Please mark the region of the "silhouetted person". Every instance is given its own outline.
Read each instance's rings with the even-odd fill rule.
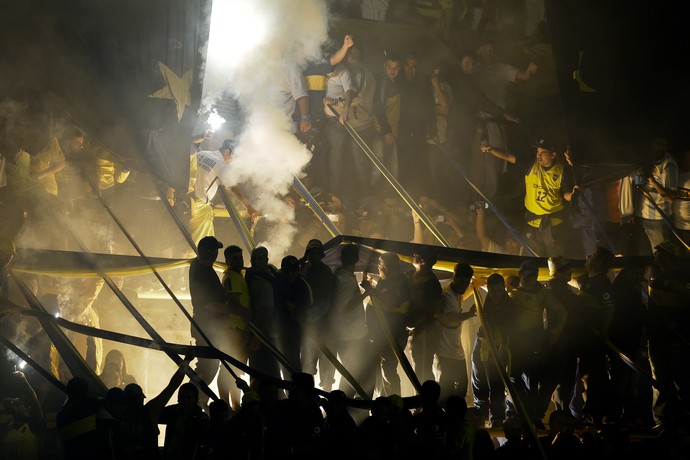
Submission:
[[[386,397],[381,396],[374,399],[371,409],[370,415],[362,421],[358,429],[358,436],[360,444],[360,454],[366,458],[379,459],[394,458],[396,451],[396,447],[397,435],[394,430],[397,427],[391,423],[393,408],[392,402]]]
[[[332,269],[323,262],[325,255],[322,242],[316,239],[312,239],[307,244],[304,257],[306,261],[302,267],[301,275],[312,289],[313,301],[305,316],[306,321],[320,339],[330,346],[332,341],[330,330],[330,309],[335,281]],[[316,375],[318,362],[320,386],[326,391],[331,391],[334,381],[334,366],[322,356],[313,341],[305,337],[302,346],[302,363],[304,372]]]
[[[418,458],[422,458],[439,459],[443,457],[445,448],[445,436],[447,419],[445,412],[438,404],[441,392],[440,384],[432,380],[427,380],[422,385],[420,394],[422,405],[421,410],[418,414],[414,415],[411,422],[414,430],[412,449],[413,453]]]
[[[165,407],[161,412],[158,423],[166,425],[166,429],[163,454],[165,460],[187,459],[193,458],[198,449],[204,444],[209,428],[209,418],[202,410],[198,403],[199,399],[199,390],[194,384],[187,382],[179,388],[177,404]]]
[[[329,451],[335,459],[342,460],[352,459],[356,452],[357,430],[358,428],[354,420],[348,411],[347,400],[345,393],[339,390],[333,390],[329,395],[324,405],[326,413],[325,425],[323,436],[323,444]]]
[[[68,398],[62,410],[57,414],[56,421],[66,460],[100,458],[108,453],[108,446],[104,445],[96,429],[96,415],[102,406],[102,402],[88,394],[88,384],[86,380],[77,376],[67,383],[67,394]]]
[[[226,351],[229,347],[226,331],[230,318],[231,310],[226,301],[225,291],[218,276],[213,267],[217,259],[219,250],[224,245],[213,236],[208,236],[201,239],[197,244],[198,256],[191,262],[189,270],[189,283],[191,299],[193,310],[193,318],[196,324],[218,349]],[[213,381],[219,369],[220,361],[216,359],[198,359],[195,370],[201,379],[208,384]],[[218,381],[220,397],[227,401],[232,383],[228,373],[224,369],[220,374]],[[191,330],[191,335],[195,340],[197,345],[207,345],[202,335],[193,324]],[[204,393],[201,400],[202,405],[207,403],[208,397]]]
[[[267,444],[271,442],[275,458],[288,459],[313,459],[320,458],[322,454],[322,435],[324,427],[324,420],[319,405],[319,400],[315,392],[313,375],[304,373],[293,374],[287,399],[277,401],[274,418],[268,420],[267,433]]]
[[[122,437],[118,447],[118,452],[123,458],[141,460],[156,459],[160,458],[158,446],[158,438],[159,432],[158,427],[159,415],[182,382],[185,376],[183,366],[188,366],[190,358],[185,358],[179,369],[174,373],[166,387],[155,397],[144,404],[145,396],[141,387],[134,383],[127,385],[124,390],[126,398],[126,407],[121,420]]]
[[[407,326],[413,329],[411,335],[411,352],[414,363],[414,369],[420,381],[434,380],[433,365],[434,355],[438,349],[439,340],[438,325],[434,317],[441,312],[443,307],[442,290],[440,283],[433,271],[433,267],[437,260],[437,256],[430,247],[421,247],[414,256],[415,263],[418,268],[412,276],[410,309]]]

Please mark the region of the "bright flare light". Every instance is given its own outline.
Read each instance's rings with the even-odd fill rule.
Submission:
[[[226,121],[226,119],[219,115],[215,108],[209,115],[207,121],[212,131],[217,131]]]
[[[227,62],[235,62],[244,58],[247,53],[254,51],[267,39],[267,32],[268,26],[266,17],[253,2],[232,0],[213,0],[207,62],[214,64],[214,58]]]

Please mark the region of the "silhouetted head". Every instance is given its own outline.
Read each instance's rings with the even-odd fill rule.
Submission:
[[[88,384],[86,380],[80,377],[74,377],[68,381],[67,386],[67,395],[69,399],[74,400],[82,398],[86,396],[88,392]]]
[[[423,407],[431,407],[438,404],[439,397],[440,399],[441,388],[439,384],[433,380],[426,380],[422,385],[420,394],[422,401]]]

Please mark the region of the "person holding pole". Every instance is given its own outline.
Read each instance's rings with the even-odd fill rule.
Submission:
[[[227,327],[230,320],[231,310],[230,306],[226,301],[226,294],[219,278],[214,269],[213,265],[217,259],[219,249],[223,247],[222,243],[212,236],[208,236],[201,239],[197,246],[199,256],[192,260],[189,271],[189,282],[194,321],[220,350],[228,350],[231,345],[228,341]],[[220,363],[218,359],[199,359],[194,370],[207,385],[212,382],[218,372]],[[229,403],[229,396],[232,383],[229,372],[221,372],[218,382],[220,398]],[[199,345],[206,345],[205,341],[196,328],[192,326],[191,335]],[[205,404],[208,399],[203,393],[200,397],[200,403]]]
[[[428,246],[422,246],[414,255],[414,263],[416,270],[412,276],[410,310],[408,317],[407,327],[411,330],[411,353],[414,363],[414,370],[420,381],[434,380],[433,367],[434,356],[439,346],[439,326],[434,317],[443,311],[443,301],[442,288],[438,279],[433,271],[433,267],[437,261],[437,256],[434,250]]]
[[[543,256],[554,257],[562,254],[562,245],[567,231],[565,206],[565,202],[570,202],[579,187],[572,184],[572,176],[565,173],[564,163],[557,159],[557,152],[553,144],[544,139],[539,139],[533,145],[536,150],[536,158],[532,161],[521,160],[513,153],[487,145],[482,146],[482,151],[503,159],[520,167],[525,171],[525,194],[524,203],[526,210],[525,214],[527,239],[535,242],[539,247],[538,252]]]
[[[233,151],[235,147],[235,141],[231,139],[225,139],[219,149],[214,151],[199,151],[195,153],[197,166],[196,177],[191,203],[190,232],[194,241],[198,241],[207,236],[215,236],[213,207],[211,203],[218,190],[218,186],[225,186],[222,182],[228,167],[231,162]],[[228,187],[243,205],[254,221],[258,217],[258,213],[248,202],[238,187]]]
[[[664,216],[669,217],[672,211],[673,194],[677,188],[678,180],[678,166],[674,158],[668,151],[668,140],[662,137],[655,137],[652,141],[652,153],[655,159],[646,175],[646,182],[640,185],[636,198],[635,207],[635,217],[641,224],[653,254],[656,247],[670,236],[670,230],[665,227]],[[639,247],[640,252],[645,248]]]

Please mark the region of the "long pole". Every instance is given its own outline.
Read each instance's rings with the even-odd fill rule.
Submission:
[[[662,392],[664,389],[660,382],[647,372],[640,366],[632,360],[619,348],[609,340],[603,337],[593,326],[592,329],[599,338],[603,341],[605,345],[617,355],[621,361],[638,374],[646,378],[654,388]]]
[[[223,202],[242,240],[246,250],[250,253],[256,246],[256,244],[251,233],[242,219],[239,212],[230,199],[224,186],[219,180],[220,184],[219,191]]]
[[[510,225],[505,217],[486,195],[470,180],[465,170],[460,163],[455,160],[442,145],[436,144],[437,148],[439,149],[446,159],[465,180],[476,193],[488,204],[490,208],[515,239],[519,243],[529,251],[535,257],[540,257],[536,252],[519,233]]]
[[[95,372],[85,361],[76,349],[72,342],[68,339],[63,331],[53,323],[39,318],[42,326],[72,374],[86,379],[92,391],[95,391],[103,395],[106,393],[107,389]],[[10,272],[21,293],[32,310],[39,311],[47,314],[47,311],[38,299],[21,278],[17,276],[10,270]]]
[[[10,341],[4,335],[0,334],[0,343],[4,344],[8,348],[24,361],[51,384],[66,394],[67,392],[67,387],[52,374],[46,370],[35,361],[32,358],[17,347]]]
[[[605,230],[603,225],[594,210],[587,196],[583,195],[581,201],[584,202],[590,213],[597,228],[606,242],[613,254],[618,254],[617,248]],[[573,179],[575,185],[579,186],[576,174],[574,165],[569,154],[567,160],[567,162],[572,175]]]
[[[181,220],[177,213],[169,202],[166,195],[160,186],[160,185],[153,177],[149,176],[150,179],[154,184],[161,200],[167,211],[173,220],[183,236],[185,240],[193,251],[194,253],[198,255],[197,249],[196,242],[194,242],[189,231]]]
[[[670,219],[658,205],[655,201],[651,194],[640,185],[635,186],[660,214],[665,225],[669,228],[671,232],[676,238],[685,248],[686,250],[690,251],[690,246],[677,232],[673,224]]]
[[[173,353],[207,359],[217,359],[228,362],[244,372],[258,379],[268,379],[279,380],[250,367],[246,363],[242,362],[222,351],[209,346],[197,345],[186,345],[167,342],[163,344],[153,340],[101,329],[69,321],[61,317],[55,317],[46,312],[31,310],[22,310],[21,315],[32,316],[50,323],[54,323],[63,328],[80,334],[142,348],[158,351],[169,351]]]
[[[86,246],[84,242],[78,237],[67,220],[61,215],[55,213],[55,217],[80,248],[82,256],[90,267],[95,270],[125,307],[135,319],[154,340],[161,344],[165,344],[165,340],[158,333],[133,305],[119,288],[106,273],[101,270],[95,258]],[[218,400],[218,397],[198,375],[196,372],[187,366],[183,366],[188,377],[206,394],[214,400]],[[183,361],[179,356],[173,353],[165,352],[179,367]]]
[[[308,203],[309,207],[316,216],[333,237],[339,236],[342,234],[338,228],[334,225],[318,202],[314,198],[309,191],[304,185],[299,178],[295,176],[293,179],[293,188],[301,195],[304,200]]]
[[[145,254],[141,248],[136,242],[132,236],[127,230],[124,225],[114,213],[111,208],[99,194],[95,193],[96,197],[131,244],[150,269],[161,285],[172,299],[186,318],[187,318],[202,338],[210,347],[215,348],[211,341],[187,310],[161,276],[149,258]],[[230,367],[225,361],[221,360],[223,365],[236,381],[240,378]]]
[[[441,244],[445,247],[452,247],[448,241],[429,218],[385,166],[349,123],[346,120],[344,127],[360,148],[379,171],[395,190],[407,205],[417,214],[428,229]],[[328,103],[327,108],[339,119],[340,115],[332,105]]]
[[[388,343],[395,355],[398,361],[417,393],[421,393],[421,383],[408,359],[404,353],[405,352],[392,335],[389,324],[384,313],[378,305],[374,304],[373,308]]]

